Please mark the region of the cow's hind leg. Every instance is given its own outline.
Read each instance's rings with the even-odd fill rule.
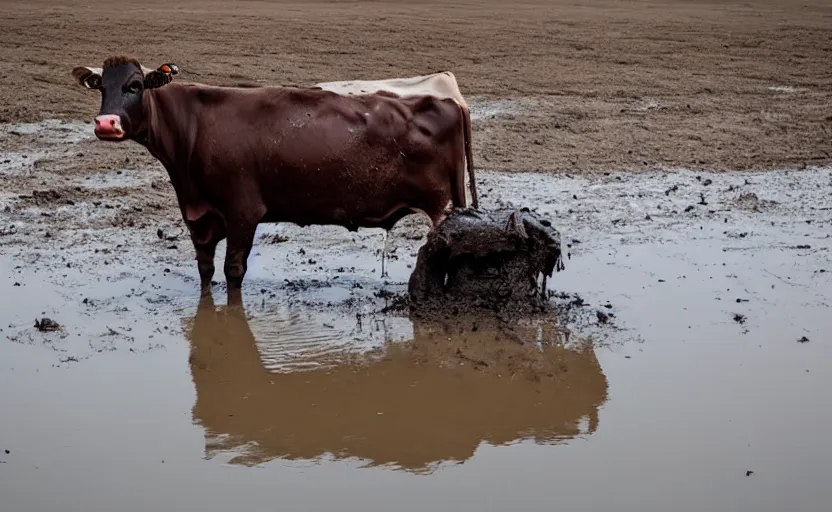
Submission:
[[[195,220],[187,222],[196,254],[196,258],[201,282],[201,296],[205,297],[211,295],[211,283],[215,271],[214,258],[217,244],[226,236],[225,224],[222,218],[214,213],[208,212]]]

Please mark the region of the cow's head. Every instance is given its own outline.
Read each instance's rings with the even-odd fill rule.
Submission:
[[[171,82],[179,70],[175,64],[164,64],[153,70],[144,67],[135,59],[124,57],[113,57],[106,60],[102,68],[78,67],[73,69],[72,74],[80,87],[100,90],[102,98],[99,114],[95,119],[95,135],[102,140],[119,141],[129,139],[140,133],[145,127],[146,120],[144,115],[142,98],[145,90],[161,87]]]

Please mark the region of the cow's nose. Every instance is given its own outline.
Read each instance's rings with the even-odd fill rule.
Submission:
[[[124,132],[122,128],[120,118],[118,115],[109,114],[107,115],[100,115],[95,118],[95,133],[99,138],[106,139],[119,139],[124,136]]]

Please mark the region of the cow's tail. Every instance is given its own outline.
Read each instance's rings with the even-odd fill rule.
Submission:
[[[459,169],[459,172],[455,175],[454,184],[455,194],[454,207],[465,207],[467,202],[465,191],[465,175],[467,171],[469,182],[469,186],[471,194],[471,206],[478,209],[478,199],[477,195],[472,153],[471,128],[470,113],[467,107],[459,101],[456,101],[462,115],[463,131],[463,136],[465,156],[465,167]]]
[[[469,179],[469,186],[471,194],[472,204],[472,208],[478,208],[478,199],[476,187],[474,166],[473,162],[472,131],[470,113],[469,109],[465,106],[460,105],[462,109],[463,118],[464,134],[467,172]]]

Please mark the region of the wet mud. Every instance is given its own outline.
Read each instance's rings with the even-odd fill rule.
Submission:
[[[384,471],[426,477],[447,488],[446,502],[463,506],[473,493],[508,507],[522,496],[536,504],[546,503],[552,474],[559,478],[563,503],[577,505],[584,483],[598,478],[622,483],[589,501],[600,508],[638,501],[627,497],[648,482],[677,490],[654,498],[654,511],[687,503],[741,503],[741,510],[775,510],[774,505],[799,502],[809,511],[829,498],[827,488],[791,478],[794,466],[822,476],[830,470],[822,447],[828,413],[817,408],[828,386],[830,277],[831,168],[752,173],[673,170],[651,173],[543,174],[478,171],[482,208],[492,212],[518,212],[549,221],[560,239],[564,268],[546,281],[549,310],[507,321],[502,312],[427,319],[410,310],[408,288],[421,249],[429,242],[427,222],[417,216],[406,218],[390,232],[385,277],[381,273],[382,231],[265,224],[259,228],[244,289],[244,311],[200,302],[197,269],[163,170],[126,147],[115,149],[92,141],[88,128],[45,123],[16,135],[8,125],[0,133],[5,151],[31,155],[28,166],[0,165],[7,186],[0,201],[0,283],[10,299],[0,315],[0,382],[6,434],[0,488],[13,505],[100,507],[109,494],[65,490],[67,481],[81,489],[65,461],[90,460],[83,475],[132,495],[108,473],[113,452],[132,462],[117,473],[129,479],[150,472],[175,483],[185,475],[211,483],[230,478],[239,493],[265,506],[269,499],[249,476],[227,474],[216,468],[251,466],[292,482],[311,471],[326,483],[345,478],[354,483],[327,496],[373,507],[399,506],[404,495],[416,510],[430,505],[422,484],[402,482],[397,493],[367,493]],[[287,502],[319,509],[330,499],[304,492],[302,486],[282,491]],[[475,483],[481,474],[515,483],[505,496]],[[81,164],[71,155],[103,155],[117,153],[118,165]],[[209,511],[231,503],[209,491],[197,499]],[[47,432],[37,419],[45,413],[64,429]],[[181,492],[171,489],[150,500],[162,507]],[[791,441],[792,418],[802,418],[805,433]],[[696,501],[693,493],[717,487],[725,490]],[[753,493],[735,484],[735,477],[755,482]],[[632,460],[650,460],[634,472]],[[221,281],[213,295],[225,296]]]
[[[429,233],[426,241],[419,250],[415,267],[408,281],[408,297],[410,305],[424,314],[442,312],[457,314],[461,311],[482,310],[500,311],[503,317],[547,309],[549,296],[546,283],[553,273],[564,269],[561,236],[549,220],[537,218],[527,207],[515,210],[507,209],[488,211],[477,209],[456,209],[434,230]]]

